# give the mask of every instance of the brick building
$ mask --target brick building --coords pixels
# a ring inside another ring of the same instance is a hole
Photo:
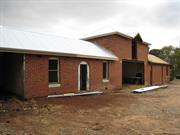
[[[78,40],[43,34],[28,32],[1,27],[0,30],[0,93],[8,91],[8,92],[13,93],[23,98],[29,99],[35,97],[45,97],[49,95],[76,92],[100,90],[104,90],[105,91],[115,89],[121,89],[124,83],[153,84],[161,84],[169,81],[169,64],[153,56],[150,56],[152,61],[148,60],[149,43],[144,42],[139,34],[133,37],[117,32],[91,37],[84,39],[89,41]]]
[[[155,85],[167,83],[170,81],[170,64],[155,56],[149,54],[149,47],[150,43],[144,42],[141,37],[139,33],[138,33],[134,36],[125,35],[125,34],[118,32],[109,32],[111,33],[107,33],[83,38],[83,40],[89,41],[105,48],[111,51],[119,58],[117,62],[119,73],[120,71],[119,78],[121,88],[124,83],[137,83],[138,79],[140,83],[146,85]]]

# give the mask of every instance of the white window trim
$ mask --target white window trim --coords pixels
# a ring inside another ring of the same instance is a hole
[[[48,62],[49,62],[49,60],[57,60],[57,65],[58,67],[57,68],[58,68],[57,73],[58,74],[58,81],[57,82],[53,82],[51,83],[49,82],[49,71],[55,71],[55,70],[49,70],[49,67],[48,67],[48,83],[49,83],[49,85],[48,84],[49,88],[60,87],[62,85],[60,84],[59,74],[60,72],[59,72],[59,58],[56,57],[51,57],[48,59]],[[49,65],[48,66],[49,66]]]
[[[106,78],[102,78],[104,79],[101,81],[105,82],[109,82],[109,62],[107,61],[103,61],[102,64],[105,63],[106,63],[106,70],[107,68],[106,73]]]
[[[51,83],[47,86],[50,88],[54,88],[59,87],[62,85],[58,83]]]
[[[104,84],[105,82],[109,82],[109,79],[103,79]]]

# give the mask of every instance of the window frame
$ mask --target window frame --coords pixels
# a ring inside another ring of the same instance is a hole
[[[109,62],[107,61],[103,61],[102,64],[102,74],[103,82],[109,82]],[[106,78],[104,78],[104,63],[106,63]]]
[[[48,81],[50,89],[52,87],[60,87],[60,77],[59,72],[60,74],[60,70],[59,66],[60,68],[59,62],[59,58],[55,57],[52,57],[48,59]],[[52,71],[57,71],[57,82],[49,82],[49,72],[51,72]],[[57,62],[57,70],[50,70],[49,67],[49,61],[52,60],[56,60]]]

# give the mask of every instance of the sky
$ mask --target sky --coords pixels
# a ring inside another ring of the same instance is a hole
[[[130,34],[139,32],[143,40],[147,42],[151,43],[150,49],[157,48],[161,48],[167,45],[172,45],[180,48],[180,0],[0,0],[0,25],[17,29],[28,31],[32,31],[36,32],[45,33],[66,37],[79,39],[80,38],[114,31],[118,31],[122,33],[132,35]]]

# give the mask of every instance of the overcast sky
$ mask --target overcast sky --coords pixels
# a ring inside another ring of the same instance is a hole
[[[32,31],[44,33],[48,33],[72,38],[82,38],[86,36],[91,35],[113,31],[119,31],[123,33],[128,34],[139,32],[144,40],[151,43],[151,48],[161,48],[162,46],[169,45],[180,46],[180,0],[0,0],[0,25],[7,26],[28,31]]]

